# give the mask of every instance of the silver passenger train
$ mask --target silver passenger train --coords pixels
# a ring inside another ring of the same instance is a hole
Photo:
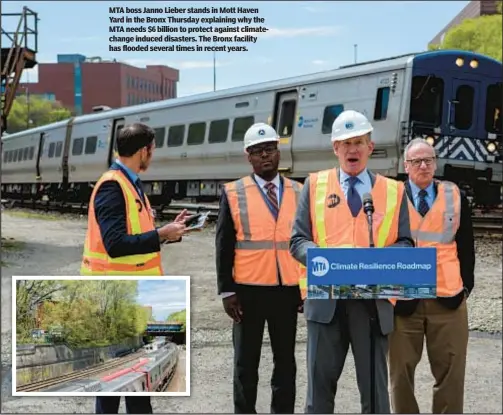
[[[176,369],[178,363],[179,351],[178,347],[172,343],[166,343],[150,353],[137,364],[131,368],[120,370],[115,373],[98,380],[94,379],[79,379],[70,381],[62,385],[58,385],[42,392],[155,392],[163,391],[169,383]]]
[[[124,125],[135,122],[145,123],[155,129],[157,148],[150,168],[142,177],[153,205],[162,208],[174,200],[190,197],[200,200],[213,200],[219,197],[222,184],[250,173],[243,152],[243,135],[254,122],[268,122],[280,134],[281,173],[301,181],[311,172],[332,167],[335,163],[330,140],[331,124],[344,109],[353,109],[364,113],[374,125],[375,150],[369,162],[369,168],[389,177],[404,179],[403,149],[415,137],[424,137],[435,146],[438,154],[438,177],[453,181],[471,191],[478,205],[496,205],[500,203],[502,178],[501,63],[485,56],[465,51],[433,51],[344,66],[333,70],[253,85],[87,114],[3,137],[2,193],[4,198],[84,203],[89,200],[93,185],[114,159],[114,144],[118,133]]]

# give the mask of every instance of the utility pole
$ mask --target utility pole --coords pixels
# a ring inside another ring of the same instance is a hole
[[[354,62],[356,65],[357,61],[357,51],[358,45],[356,44],[354,44]]]

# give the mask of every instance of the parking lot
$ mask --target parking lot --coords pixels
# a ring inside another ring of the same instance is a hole
[[[232,413],[232,370],[233,352],[231,342],[231,321],[224,312],[216,291],[214,248],[214,229],[210,227],[202,232],[185,237],[182,243],[163,246],[163,262],[167,275],[189,275],[191,279],[191,397],[152,397],[154,412]],[[2,371],[2,411],[12,413],[94,413],[94,398],[12,397],[9,372],[11,361],[11,284],[13,275],[78,276],[87,219],[44,214],[28,215],[24,212],[4,211],[2,215],[2,237],[10,241],[12,248],[2,253]],[[501,337],[487,334],[496,332],[501,334],[502,322],[501,241],[487,241],[477,240],[477,272],[474,292],[468,301],[471,329],[479,331],[470,336],[466,382],[465,413],[502,413],[502,388]],[[336,413],[360,413],[360,405],[352,357],[350,352],[340,383],[335,408]],[[266,331],[261,364],[257,412],[269,412],[272,359]],[[298,371],[296,412],[303,412],[306,391],[305,350],[305,322],[301,317],[298,331],[297,354]],[[422,412],[430,412],[431,392],[433,381],[425,354],[416,374],[416,391]],[[123,401],[119,412],[125,413]]]

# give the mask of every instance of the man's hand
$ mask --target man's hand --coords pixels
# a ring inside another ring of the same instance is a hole
[[[241,317],[243,314],[240,303],[236,294],[230,296],[222,299],[225,312],[237,323],[241,323]]]
[[[304,309],[304,300],[300,300],[300,302],[297,308],[298,312],[299,313],[303,313]]]
[[[183,209],[181,213],[177,215],[174,221],[174,223],[184,223],[185,220],[188,215],[188,213],[187,209]]]
[[[184,222],[174,222],[165,225],[157,229],[159,235],[161,239],[166,240],[175,241],[180,239],[183,235],[185,233],[186,227]]]

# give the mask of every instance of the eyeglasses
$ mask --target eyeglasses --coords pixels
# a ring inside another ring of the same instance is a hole
[[[430,157],[428,158],[423,158],[407,160],[407,162],[411,163],[414,167],[418,167],[424,162],[426,166],[430,166],[434,161],[435,159],[434,157]]]
[[[275,146],[269,146],[260,148],[254,148],[248,149],[248,154],[256,156],[256,155],[260,155],[264,152],[268,155],[273,154],[277,149],[277,147]]]

